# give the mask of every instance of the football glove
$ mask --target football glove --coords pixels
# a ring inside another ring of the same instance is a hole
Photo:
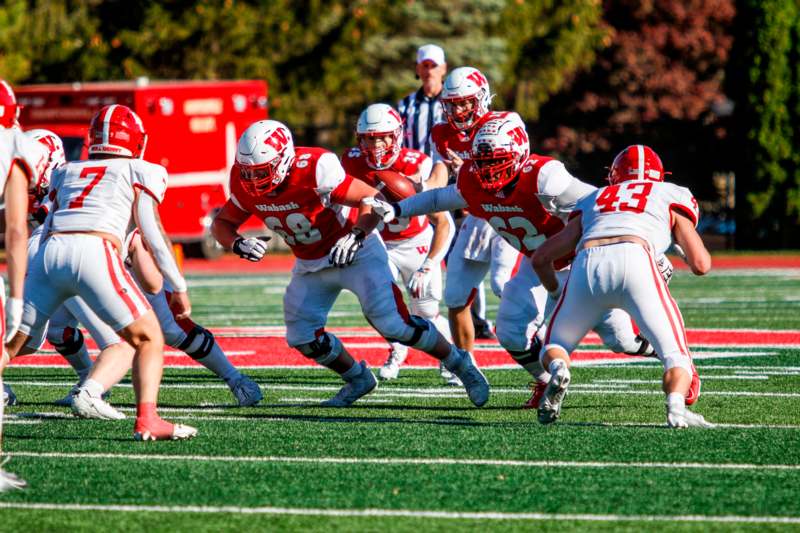
[[[363,198],[362,203],[366,205],[371,206],[374,213],[382,218],[385,223],[388,223],[400,216],[400,209],[398,205],[399,204],[388,202],[373,197]]]
[[[674,268],[667,256],[662,254],[656,261],[657,266],[662,277],[667,285],[670,283],[671,278],[673,274]]]
[[[435,266],[435,262],[428,258],[423,263],[417,271],[412,276],[408,283],[407,287],[412,297],[418,299],[430,297],[432,293],[432,282]]]
[[[5,304],[6,322],[5,320],[6,334],[4,341],[6,344],[12,339],[17,332],[22,322],[23,306],[23,300],[20,298],[8,298]]]
[[[348,234],[340,238],[332,248],[329,255],[329,261],[331,265],[338,267],[344,267],[350,265],[353,261],[358,250],[363,247],[363,242],[366,236],[363,230],[359,228],[353,228]]]
[[[235,240],[232,249],[234,252],[242,258],[253,262],[257,262],[261,260],[267,251],[267,247],[266,243],[271,237],[264,236],[256,238],[246,238],[240,237]]]

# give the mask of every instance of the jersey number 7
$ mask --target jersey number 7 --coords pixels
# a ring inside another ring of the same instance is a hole
[[[104,175],[107,167],[87,167],[82,170],[79,178],[86,178],[94,175],[94,178],[90,182],[83,190],[80,195],[69,203],[68,208],[70,209],[83,207],[84,200],[90,193],[93,188],[97,185]]]

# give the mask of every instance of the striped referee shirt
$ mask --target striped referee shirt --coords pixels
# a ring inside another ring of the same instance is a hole
[[[403,146],[420,151],[432,157],[433,148],[430,135],[433,125],[444,120],[443,109],[440,99],[440,94],[433,97],[427,97],[421,87],[419,90],[406,96],[398,104],[398,110],[404,122],[404,131]]]

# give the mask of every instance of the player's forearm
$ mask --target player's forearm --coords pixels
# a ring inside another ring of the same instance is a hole
[[[686,255],[685,261],[695,275],[703,275],[709,272],[711,268],[711,257],[702,240],[696,230],[691,220],[676,212],[673,232],[675,239]]]
[[[455,225],[453,220],[448,212],[434,214],[430,216],[431,220],[435,226],[433,237],[429,253],[427,259],[437,264],[443,260],[449,248],[455,233]]]
[[[147,193],[141,193],[137,202],[138,224],[143,239],[154,259],[156,264],[164,277],[170,284],[176,292],[187,292],[186,282],[180,271],[173,255],[171,242],[164,232],[155,214],[155,201]]]
[[[582,233],[581,218],[574,218],[570,223],[558,233],[548,239],[536,250],[531,259],[533,267],[543,285],[548,292],[554,292],[558,290],[559,286],[553,266],[553,262],[562,257],[572,252],[579,241]]]
[[[447,186],[448,180],[448,170],[446,164],[439,162],[434,164],[433,168],[427,181],[425,181],[425,189],[428,190]]]
[[[428,190],[405,199],[398,203],[401,212],[396,215],[406,217],[428,214],[445,211],[450,211],[467,207],[466,203],[454,185]]]
[[[363,203],[359,204],[359,213],[354,227],[363,231],[365,235],[369,235],[383,219],[374,213],[372,207]]]

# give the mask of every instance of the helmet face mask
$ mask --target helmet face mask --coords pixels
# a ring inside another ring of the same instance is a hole
[[[383,170],[393,166],[402,148],[403,122],[398,112],[390,105],[379,103],[368,106],[363,110],[358,119],[356,133],[361,151],[364,152],[367,164],[371,168],[377,170]]]
[[[489,110],[491,105],[491,94],[488,82],[484,75],[477,69],[470,67],[459,67],[451,72],[445,81],[441,99],[444,113],[450,125],[460,131],[465,131],[474,127]]]
[[[239,169],[241,183],[247,194],[256,195],[268,193],[276,189],[288,177],[289,171],[295,159],[295,153],[291,133],[286,126],[276,120],[261,120],[248,127],[240,138],[237,147],[236,162]]]
[[[476,134],[472,146],[470,156],[472,163],[472,169],[478,180],[481,188],[489,192],[497,192],[513,181],[519,173],[523,164],[530,154],[529,141],[524,124],[517,118],[492,119],[483,124]]]
[[[608,183],[612,185],[627,181],[640,180],[663,182],[665,174],[661,160],[655,151],[645,145],[631,145],[620,152],[615,158],[610,168],[607,178]]]
[[[103,107],[93,118],[90,125],[88,135],[88,152],[90,156],[97,155],[103,155],[115,157],[143,158],[148,138],[141,120],[135,112],[126,106],[114,104]]]

